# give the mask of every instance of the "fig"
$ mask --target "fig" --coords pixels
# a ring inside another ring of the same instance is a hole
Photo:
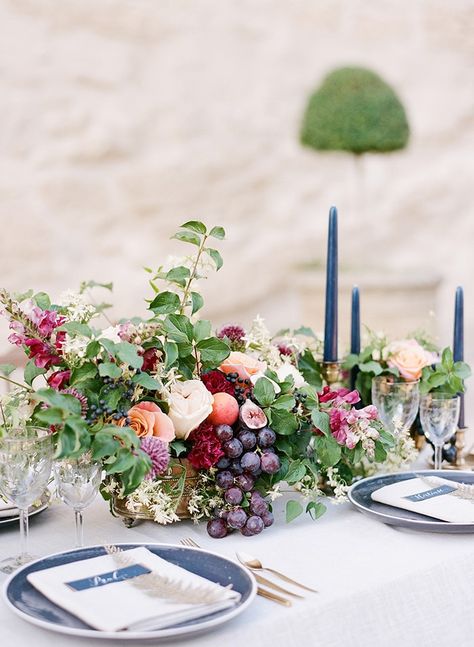
[[[267,425],[267,418],[263,410],[251,400],[247,400],[240,409],[239,416],[240,421],[249,429],[261,429]]]

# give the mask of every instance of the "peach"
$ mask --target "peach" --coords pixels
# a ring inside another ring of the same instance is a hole
[[[214,425],[224,424],[231,425],[235,423],[239,414],[239,406],[237,400],[230,394],[223,392],[214,393],[214,400],[211,413],[208,417],[208,420]]]

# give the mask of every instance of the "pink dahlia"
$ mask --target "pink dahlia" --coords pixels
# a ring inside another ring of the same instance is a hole
[[[150,436],[142,437],[140,448],[151,458],[152,466],[145,478],[149,480],[152,480],[164,473],[168,467],[170,458],[168,448],[168,444],[156,437]]]

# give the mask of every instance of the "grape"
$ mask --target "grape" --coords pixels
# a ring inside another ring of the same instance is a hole
[[[225,469],[229,467],[231,463],[231,460],[228,458],[224,456],[217,462],[216,467],[220,469]]]
[[[223,443],[229,441],[233,438],[233,432],[232,428],[228,425],[224,424],[220,424],[215,427],[215,432],[218,439]]]
[[[261,429],[258,433],[257,440],[258,438],[258,444],[260,448],[265,448],[269,447],[274,444],[275,440],[276,440],[276,436],[275,432],[271,429],[267,427]]]
[[[237,508],[237,509],[230,511],[227,518],[227,522],[230,527],[236,529],[244,528],[243,527],[246,523],[247,519],[247,515],[242,508]]]
[[[250,503],[250,509],[253,514],[261,516],[268,511],[268,506],[259,492],[255,491],[251,494]]]
[[[254,533],[248,530],[246,526],[244,526],[240,531],[243,536],[247,536],[249,537],[253,535]]]
[[[226,522],[222,519],[213,519],[208,522],[207,527],[207,531],[210,536],[214,538],[222,538],[226,536],[228,532],[227,526]]]
[[[236,476],[242,475],[243,473],[243,468],[242,468],[240,463],[240,459],[236,459],[231,462],[230,469],[232,473]]]
[[[275,450],[276,449],[272,446],[265,448],[262,450],[262,454],[272,453],[276,453]]]
[[[236,484],[245,492],[250,492],[254,485],[254,479],[248,474],[240,474],[235,479]]]
[[[249,517],[246,523],[245,528],[253,535],[259,534],[263,530],[265,526],[263,520],[258,516],[254,515]]]
[[[241,459],[241,465],[244,470],[253,473],[257,471],[260,467],[260,458],[256,453],[252,452],[246,452]]]
[[[225,498],[226,502],[232,505],[238,505],[242,502],[243,496],[243,492],[237,487],[232,487],[225,491]]]
[[[252,431],[248,430],[246,431],[242,431],[238,436],[238,438],[242,444],[244,448],[248,450],[254,448],[257,442],[255,434]]]
[[[223,470],[225,471],[218,472],[216,476],[216,483],[220,488],[227,489],[231,487],[234,483],[234,477],[232,473],[227,470]]]
[[[262,456],[261,461],[261,465],[262,471],[268,474],[275,474],[280,468],[280,461],[277,455],[273,453],[267,453]]]
[[[273,513],[268,510],[261,515],[265,528],[271,526],[274,522],[274,517]]]
[[[227,457],[232,458],[236,458],[240,457],[243,452],[243,447],[241,442],[238,439],[234,438],[224,443],[223,449]]]

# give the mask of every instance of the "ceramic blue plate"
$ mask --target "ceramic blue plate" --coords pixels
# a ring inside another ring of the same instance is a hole
[[[386,524],[419,531],[457,534],[474,532],[474,523],[454,523],[437,520],[414,512],[394,507],[372,500],[371,493],[384,486],[412,478],[419,474],[430,476],[436,476],[446,479],[467,484],[474,484],[474,472],[441,470],[418,470],[414,472],[407,472],[379,475],[363,479],[352,485],[348,493],[348,497],[352,504],[362,513]]]
[[[163,544],[126,543],[116,545],[125,550],[139,546],[144,546],[160,557],[187,570],[224,586],[232,584],[233,588],[241,594],[241,599],[237,606],[195,620],[168,628],[152,631],[101,632],[93,629],[71,614],[54,604],[28,583],[27,575],[32,572],[105,554],[104,546],[92,546],[55,554],[28,564],[12,574],[5,584],[3,594],[8,606],[18,615],[28,622],[49,630],[65,634],[90,638],[98,638],[120,640],[155,640],[193,634],[204,632],[232,619],[246,609],[256,595],[256,584],[252,575],[240,565],[219,555],[199,549]]]

